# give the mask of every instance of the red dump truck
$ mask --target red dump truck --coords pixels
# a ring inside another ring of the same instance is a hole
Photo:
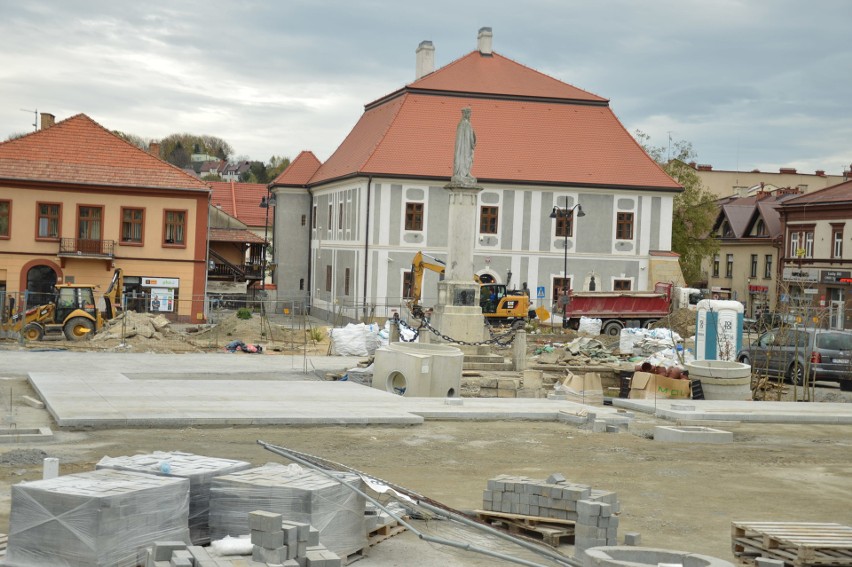
[[[614,336],[620,334],[621,329],[628,327],[646,327],[669,314],[671,310],[673,284],[669,283],[657,282],[653,291],[626,291],[600,292],[596,291],[578,292],[571,291],[563,312],[563,327],[578,329],[581,317],[601,319],[602,323],[601,333]]]

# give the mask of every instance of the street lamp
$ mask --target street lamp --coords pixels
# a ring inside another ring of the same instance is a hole
[[[568,239],[573,234],[569,234],[568,224],[573,218],[574,211],[577,210],[577,217],[583,217],[585,215],[580,204],[578,203],[571,207],[567,207],[567,202],[568,198],[566,197],[566,207],[554,206],[549,217],[558,221],[561,219],[563,223],[563,244],[564,252],[563,275],[563,292],[566,297],[563,301],[563,327],[567,327],[567,320],[565,317],[565,311],[567,308],[567,296],[568,292],[567,279],[567,261]],[[573,231],[573,222],[572,224],[572,233]]]

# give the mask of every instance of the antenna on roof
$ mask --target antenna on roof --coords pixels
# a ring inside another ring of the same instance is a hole
[[[21,111],[34,113],[34,121],[33,123],[34,131],[38,131],[38,113],[37,109],[33,110],[25,109],[20,109]]]

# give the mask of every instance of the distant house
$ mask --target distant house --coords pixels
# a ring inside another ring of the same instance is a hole
[[[852,178],[849,171],[844,171],[842,175],[831,175],[822,170],[818,170],[813,173],[798,172],[796,168],[779,168],[778,172],[753,170],[749,171],[716,170],[709,164],[699,164],[692,162],[687,165],[692,167],[704,187],[719,198],[751,196],[762,190],[771,192],[773,187],[778,188],[784,187],[795,188],[801,193],[807,193],[837,184]]]
[[[846,304],[852,300],[852,245],[845,244],[847,236],[852,236],[852,181],[846,181],[821,190],[812,192],[783,201],[779,209],[783,244],[779,267],[781,282],[780,291],[791,308],[805,315],[818,316],[826,327],[852,329],[852,312]]]
[[[235,163],[228,163],[225,167],[221,174],[224,181],[239,181],[241,175],[248,172],[250,169],[252,161],[239,161]]]
[[[472,172],[482,189],[476,197],[474,270],[479,279],[520,288],[526,283],[538,305],[551,306],[559,289],[649,290],[657,280],[682,282],[677,255],[670,252],[673,199],[683,189],[649,157],[618,121],[607,99],[558,80],[493,51],[491,28],[481,29],[475,50],[439,69],[434,68],[434,45],[423,41],[417,49],[415,81],[366,105],[363,115],[330,158],[321,164],[312,153],[304,152],[269,185],[278,202],[275,236],[277,262],[289,267],[277,273],[279,298],[298,298],[310,302],[313,313],[338,313],[356,319],[367,313],[385,316],[402,306],[411,289],[411,260],[419,250],[441,259],[447,258],[449,196],[444,188],[453,174],[454,139],[463,108],[470,108],[476,143]],[[435,304],[438,280],[432,273],[424,285],[423,303]],[[566,214],[551,216],[555,207]]]
[[[252,183],[239,183],[232,182],[207,182],[212,190],[211,204],[228,215],[239,221],[243,228],[252,232],[258,239],[250,241],[252,245],[246,251],[244,261],[250,264],[260,263],[263,242],[267,242],[267,273],[272,272],[269,268],[274,267],[271,248],[269,242],[272,237],[272,226],[275,215],[275,205],[268,209],[263,207],[269,195],[267,185]],[[256,289],[262,281],[259,277],[251,276],[252,284]],[[266,279],[267,286],[272,283],[271,279]]]
[[[161,312],[179,321],[203,321],[206,273],[209,188],[202,182],[160,159],[156,143],[150,153],[131,145],[82,113],[54,124],[53,115],[42,114],[42,130],[0,144],[0,292],[8,309],[10,296],[16,295],[20,303],[26,291],[28,305],[41,303],[56,283],[83,283],[97,285],[106,290],[114,268],[122,268],[130,309]],[[151,303],[154,296],[168,300]]]
[[[747,317],[777,309],[777,279],[779,260],[783,243],[783,232],[780,220],[779,209],[782,203],[799,195],[799,190],[787,188],[772,192],[762,191],[747,197],[730,197],[720,201],[720,209],[712,230],[712,235],[719,240],[720,248],[715,256],[705,261],[703,268],[707,278],[707,286],[714,298],[739,300],[743,303]]]
[[[222,176],[228,164],[225,160],[216,160],[214,161],[206,161],[200,163],[198,171],[199,177],[203,177],[207,175],[215,175]]]
[[[266,241],[251,230],[243,223],[219,206],[210,205],[210,226],[208,235],[209,249],[207,294],[212,297],[237,294],[242,300],[254,295],[258,284],[263,281],[263,257]]]

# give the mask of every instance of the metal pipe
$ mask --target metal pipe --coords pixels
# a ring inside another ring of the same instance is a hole
[[[326,470],[308,461],[281,447],[272,445],[258,439],[257,443],[267,450],[314,470],[358,494],[364,497],[404,526],[421,539],[428,542],[444,545],[493,557],[529,567],[548,567],[548,566],[511,556],[467,543],[450,540],[429,535],[422,532],[376,500],[358,488],[342,481]],[[580,563],[565,563],[574,567],[580,567]],[[513,543],[518,543],[517,539],[512,538]],[[493,528],[476,524],[480,528],[484,527]],[[418,504],[422,506],[422,502],[418,500]],[[442,513],[446,516],[446,510]]]

